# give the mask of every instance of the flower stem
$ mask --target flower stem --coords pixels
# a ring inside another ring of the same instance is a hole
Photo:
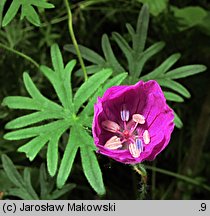
[[[15,53],[15,54],[20,56],[24,58],[28,61],[30,61],[33,65],[39,69],[39,64],[34,60],[30,57],[21,52],[18,51],[5,45],[1,43],[0,44],[0,48],[2,48],[8,51]]]
[[[137,164],[133,166],[133,168],[141,177],[141,188],[140,193],[141,191],[140,198],[140,199],[144,199],[146,195],[147,191],[147,173],[143,165],[141,164]]]
[[[84,62],[81,55],[78,44],[76,40],[73,28],[72,19],[72,15],[70,7],[68,0],[64,0],[65,2],[66,7],[68,14],[68,24],[70,36],[71,38],[76,51],[77,55],[78,58],[83,72],[84,73],[84,77],[85,81],[88,79],[87,72],[85,67]]]

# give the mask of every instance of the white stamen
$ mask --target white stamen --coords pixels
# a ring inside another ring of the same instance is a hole
[[[132,117],[133,121],[140,124],[144,124],[145,122],[145,117],[142,115],[138,114],[134,114]]]
[[[102,122],[102,125],[104,129],[114,133],[120,130],[120,126],[116,123],[112,121],[108,120],[106,120]]]
[[[141,152],[138,148],[136,144],[137,143],[130,143],[129,146],[129,152],[131,153],[132,157],[137,158],[139,157]]]
[[[104,146],[105,147],[111,150],[115,150],[122,147],[122,144],[119,137],[115,136],[112,137],[108,140]]]
[[[120,112],[122,121],[126,121],[126,123],[129,119],[129,114],[130,114],[128,110],[127,110],[125,105],[122,106],[122,111]]]
[[[143,139],[145,144],[149,144],[150,142],[150,136],[148,130],[145,130],[143,134]]]

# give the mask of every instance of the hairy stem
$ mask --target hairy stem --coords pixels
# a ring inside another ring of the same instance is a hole
[[[133,166],[133,168],[141,177],[141,188],[140,193],[141,191],[140,198],[140,199],[144,199],[146,195],[147,191],[147,174],[145,169],[142,164],[137,164]]]
[[[68,24],[70,36],[72,40],[74,46],[79,60],[82,70],[84,74],[84,76],[85,82],[88,78],[87,73],[84,63],[84,62],[81,55],[78,44],[76,40],[73,28],[72,19],[72,15],[68,0],[64,0],[65,2],[66,7],[68,14]]]
[[[22,57],[33,64],[35,67],[39,68],[39,64],[34,60],[30,57],[23,53],[16,50],[5,45],[1,43],[0,44],[0,48],[2,48],[13,53]]]

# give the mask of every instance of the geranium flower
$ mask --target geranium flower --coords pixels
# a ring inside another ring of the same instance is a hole
[[[94,107],[94,117],[92,130],[95,144],[98,148],[98,152],[122,163],[131,164],[139,163],[145,160],[152,160],[168,145],[171,134],[174,128],[174,115],[172,109],[166,104],[166,100],[160,87],[156,81],[152,80],[147,82],[139,81],[137,84],[128,86],[115,86],[108,89],[104,94],[102,98],[98,97],[98,100]]]

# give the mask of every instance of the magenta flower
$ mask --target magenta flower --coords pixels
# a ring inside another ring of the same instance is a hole
[[[168,145],[171,134],[174,128],[174,115],[172,109],[166,104],[166,100],[160,87],[156,81],[152,80],[147,82],[139,81],[137,84],[129,86],[115,86],[108,89],[104,94],[102,98],[99,97],[97,102],[94,107],[93,134],[95,144],[98,148],[98,152],[122,163],[131,164],[139,163],[145,160],[152,160]]]

